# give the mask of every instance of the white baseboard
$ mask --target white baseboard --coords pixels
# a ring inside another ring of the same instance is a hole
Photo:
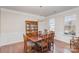
[[[3,46],[16,43],[24,41],[23,40],[23,35],[22,37],[23,33],[21,32],[17,33],[19,32],[13,32],[11,33],[2,33],[0,37],[0,47]]]
[[[9,42],[2,44],[0,44],[0,47],[7,45],[13,44],[21,42],[23,42],[23,40],[19,40],[15,41]]]

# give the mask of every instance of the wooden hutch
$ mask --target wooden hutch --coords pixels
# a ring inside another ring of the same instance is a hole
[[[26,35],[31,34],[29,35],[36,33],[37,36],[38,34],[38,21],[25,21],[25,25]]]

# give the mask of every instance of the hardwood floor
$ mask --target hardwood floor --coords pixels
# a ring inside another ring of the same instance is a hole
[[[70,46],[71,45],[62,41],[56,40],[55,41],[54,52],[57,53],[71,53]]]
[[[0,53],[23,53],[24,51],[24,46],[23,42],[18,42],[20,43],[16,43],[14,44],[8,45],[1,47],[0,48]]]
[[[1,47],[0,48],[0,53],[24,53],[24,46],[23,42],[18,42],[20,43],[16,43],[14,44],[8,45]],[[53,41],[55,42],[54,47],[54,53],[70,53],[69,46],[70,45],[66,43],[58,40]],[[52,53],[52,47],[50,52],[49,50],[49,53]]]

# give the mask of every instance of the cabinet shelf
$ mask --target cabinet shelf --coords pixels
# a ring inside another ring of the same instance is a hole
[[[38,21],[25,21],[26,29],[25,27],[26,31],[26,35],[27,34],[34,32],[38,32]]]

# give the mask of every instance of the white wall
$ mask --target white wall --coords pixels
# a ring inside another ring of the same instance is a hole
[[[0,35],[1,33],[1,7],[0,9]]]
[[[1,38],[1,7],[0,9],[0,40]]]
[[[68,43],[70,42],[71,36],[68,36],[64,34],[64,16],[72,15],[76,15],[76,24],[75,22],[76,26],[76,35],[79,36],[79,8],[74,8],[76,9],[73,9],[63,12],[53,15],[47,17],[48,20],[52,18],[55,18],[56,26],[55,30],[56,36],[57,39]]]
[[[24,13],[16,11],[5,9],[2,8],[1,11],[1,33],[0,46],[12,43],[16,42],[23,41],[23,33],[25,33],[25,20],[30,19],[40,21],[38,19],[44,20],[43,19],[45,18],[43,16],[39,16],[31,14]]]

